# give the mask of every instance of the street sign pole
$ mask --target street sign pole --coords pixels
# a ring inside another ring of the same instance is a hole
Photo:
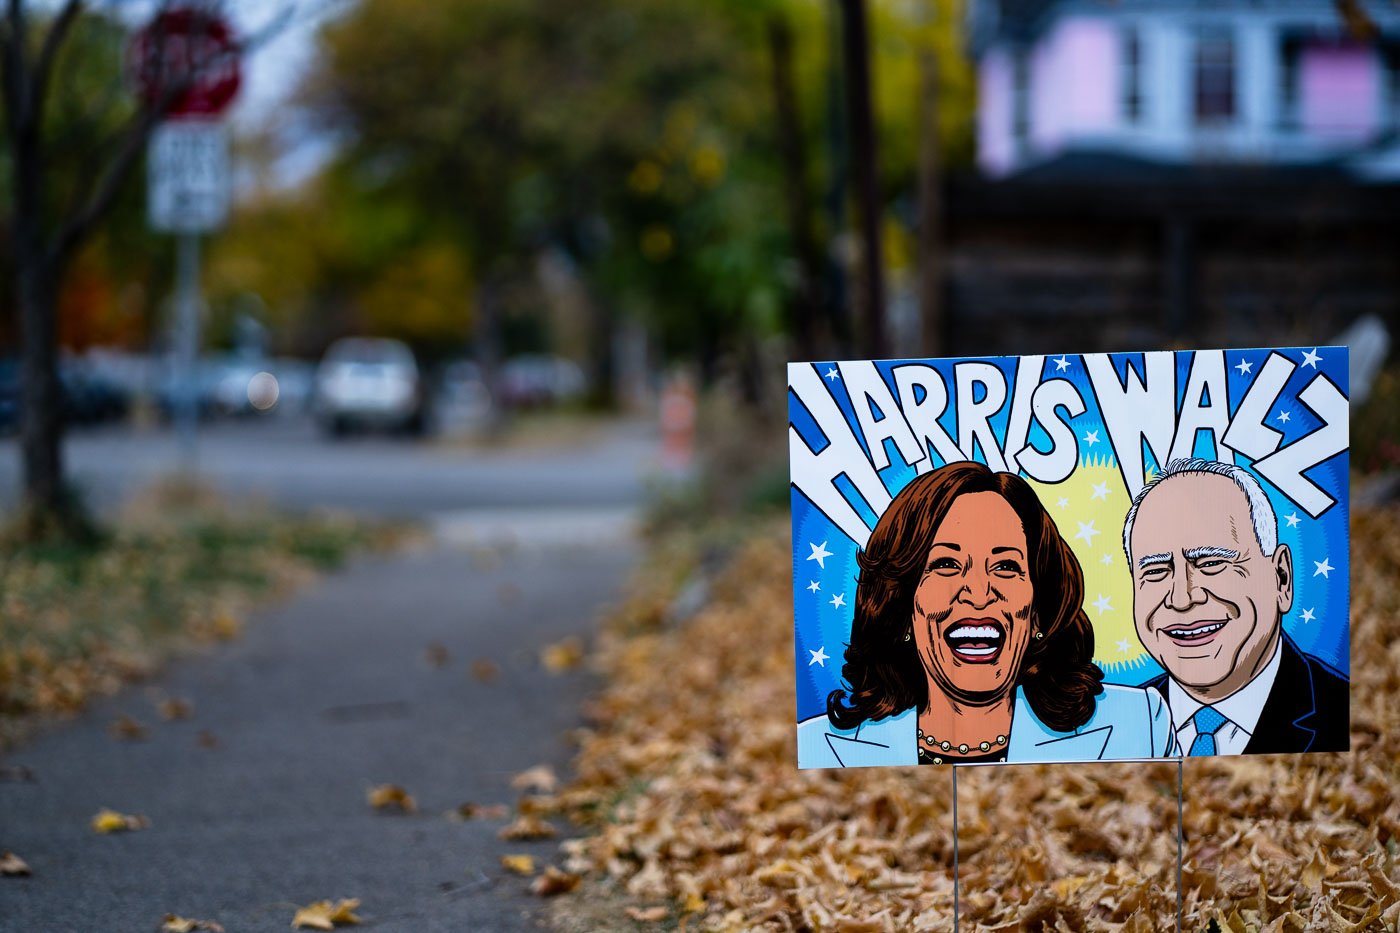
[[[217,119],[233,99],[240,84],[239,45],[229,24],[212,11],[194,5],[163,8],[148,25],[134,36],[128,50],[130,72],[143,99],[149,104],[160,103],[167,118],[152,134],[149,155],[148,215],[154,229],[177,234],[177,261],[171,357],[172,406],[182,470],[192,474],[197,466],[197,434],[200,411],[198,356],[200,340],[200,234],[215,231],[227,221],[230,180],[227,133]]]
[[[177,236],[176,305],[176,324],[173,351],[175,400],[174,415],[182,471],[193,475],[197,470],[197,440],[199,413],[199,379],[197,369],[198,350],[200,339],[200,245],[198,233],[186,232]]]

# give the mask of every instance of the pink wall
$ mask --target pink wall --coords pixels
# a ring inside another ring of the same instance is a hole
[[[1380,122],[1381,75],[1377,55],[1372,49],[1358,46],[1316,45],[1303,48],[1299,63],[1299,92],[1300,122],[1305,131],[1321,136],[1347,139],[1368,137],[1378,130]]]
[[[1002,49],[995,49],[985,55],[979,65],[977,119],[978,149],[978,164],[984,172],[992,176],[1000,176],[1009,171],[1015,156],[1012,134],[1012,76],[1010,56]]]
[[[1119,120],[1121,31],[1111,23],[1102,19],[1080,17],[1063,19],[1036,48],[1031,60],[1032,102],[1032,139],[1037,152],[1052,153],[1070,139],[1113,129]]]

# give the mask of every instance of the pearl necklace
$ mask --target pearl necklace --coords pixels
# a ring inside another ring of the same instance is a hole
[[[990,752],[993,747],[1005,746],[1008,740],[1005,735],[997,735],[994,741],[983,741],[971,746],[965,743],[955,746],[947,740],[940,741],[931,735],[925,735],[921,728],[917,732],[918,739],[929,746],[939,748],[946,753],[955,748],[961,755],[967,755],[970,751],[977,750],[983,753]]]

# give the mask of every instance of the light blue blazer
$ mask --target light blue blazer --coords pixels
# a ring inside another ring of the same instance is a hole
[[[1007,748],[1006,762],[1053,762],[1168,757],[1179,755],[1169,708],[1156,689],[1104,684],[1091,720],[1072,732],[1057,732],[1042,724],[1033,712],[1020,687],[1016,688],[1012,725]],[[825,713],[798,723],[798,767],[809,768],[917,765],[917,710],[912,707],[880,720],[866,721],[854,729],[842,730],[831,724]]]

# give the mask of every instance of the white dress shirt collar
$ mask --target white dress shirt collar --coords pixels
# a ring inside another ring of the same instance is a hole
[[[1281,657],[1281,636],[1270,660],[1259,674],[1242,688],[1226,698],[1211,704],[1213,708],[1229,721],[1217,735],[1218,752],[1222,754],[1240,754],[1255,730],[1279,670]],[[1189,749],[1196,735],[1193,717],[1204,704],[1186,693],[1176,680],[1168,676],[1168,703],[1177,729],[1178,739],[1184,749]]]

